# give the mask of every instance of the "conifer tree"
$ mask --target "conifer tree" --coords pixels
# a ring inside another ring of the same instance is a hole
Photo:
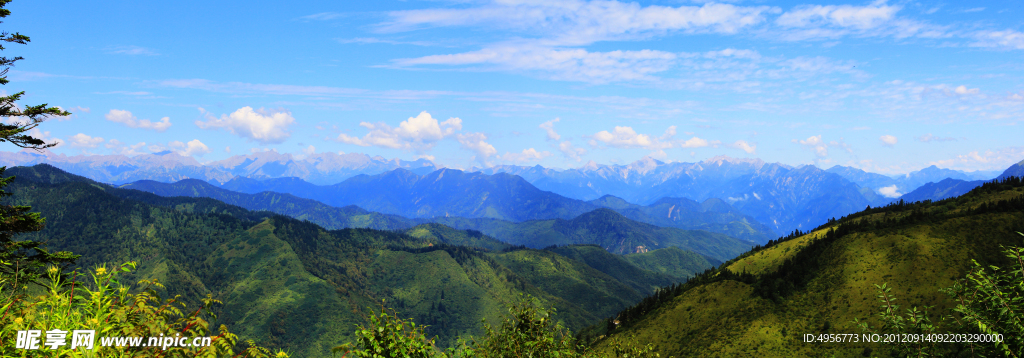
[[[0,284],[19,286],[39,279],[48,265],[69,265],[78,257],[68,252],[50,253],[43,247],[43,243],[34,241],[15,241],[14,236],[20,233],[38,231],[43,228],[46,220],[37,213],[29,212],[32,207],[0,204]],[[56,107],[49,107],[45,104],[21,108],[17,103],[26,92],[22,91],[8,96],[0,96],[0,143],[7,142],[18,147],[39,150],[55,146],[57,143],[49,143],[27,134],[50,116],[69,116],[68,112]],[[4,50],[3,42],[21,44],[26,44],[30,41],[29,37],[16,32],[12,33],[0,30],[0,50]],[[23,60],[21,56],[11,58],[0,55],[0,86],[9,83],[5,75],[16,61]],[[13,195],[3,190],[15,177],[2,177],[5,167],[0,167],[0,199]],[[11,11],[5,8],[11,0],[0,0],[0,19],[9,16]]]

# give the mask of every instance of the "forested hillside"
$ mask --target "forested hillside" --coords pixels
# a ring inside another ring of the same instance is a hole
[[[901,308],[895,314],[903,315],[905,309],[929,307],[930,321],[940,325],[936,333],[973,333],[977,326],[960,326],[945,317],[957,302],[939,290],[952,286],[955,280],[963,281],[974,260],[983,266],[1018,267],[1019,263],[1003,254],[1002,246],[1024,246],[1016,231],[1024,231],[1024,183],[1014,176],[997,183],[988,183],[963,196],[942,201],[913,203],[898,202],[881,208],[873,208],[833,221],[808,233],[798,232],[729,261],[720,268],[702,273],[685,284],[668,289],[617,315],[620,324],[610,332],[606,326],[595,326],[592,338],[608,333],[614,336],[635,336],[638,340],[655,344],[661,355],[730,357],[735,356],[856,356],[887,355],[891,346],[881,343],[803,343],[804,334],[841,333],[862,333],[852,320],[866,320],[873,326],[880,328],[877,285],[887,284]],[[941,352],[955,356],[966,348],[962,345],[939,345]],[[595,342],[607,352],[607,339]]]
[[[481,335],[480,318],[493,322],[519,294],[529,294],[545,306],[557,308],[559,320],[575,331],[625,308],[676,277],[630,266],[610,270],[549,251],[511,248],[478,232],[456,230],[434,224],[399,232],[364,229],[326,230],[314,224],[266,212],[255,212],[207,198],[167,197],[95,183],[47,166],[12,168],[6,173],[18,176],[8,188],[13,194],[9,203],[30,205],[48,219],[45,230],[23,235],[23,239],[46,241],[52,250],[67,250],[82,255],[77,267],[88,268],[101,263],[140,262],[135,278],[155,278],[166,285],[165,295],[183,294],[189,303],[209,293],[225,303],[219,307],[220,323],[229,323],[238,335],[272,348],[286,348],[296,356],[310,357],[329,356],[329,348],[350,340],[356,324],[361,322],[368,308],[383,301],[410,319],[430,325],[428,332],[446,346],[461,334]],[[638,276],[624,275],[617,270],[628,270]]]

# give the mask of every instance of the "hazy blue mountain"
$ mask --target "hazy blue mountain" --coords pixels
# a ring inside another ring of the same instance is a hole
[[[48,164],[71,173],[105,183],[123,183],[141,180],[153,180],[171,182],[191,178],[217,181],[230,179],[232,175],[213,168],[206,167],[191,157],[187,157],[168,151],[151,154],[144,154],[132,157],[117,155],[68,156],[47,151],[37,152],[30,150],[25,150],[18,152],[0,152],[0,165],[9,166],[32,166],[38,164]]]
[[[873,189],[877,191],[882,188],[897,185],[899,190],[913,190],[913,188],[908,189],[903,187],[900,181],[892,177],[876,173],[867,172],[860,169],[851,167],[836,165],[825,171],[836,174],[862,187]]]
[[[428,160],[405,161],[396,159],[389,160],[379,156],[373,157],[356,153],[342,154],[330,153],[318,153],[300,158],[289,154],[282,154],[270,151],[230,157],[224,160],[203,164],[190,157],[183,156],[171,151],[139,155],[131,157],[120,155],[84,155],[68,156],[47,151],[39,152],[25,150],[18,152],[0,152],[0,166],[31,166],[36,164],[47,163],[63,170],[101,182],[119,184],[143,180],[151,180],[163,182],[174,182],[184,179],[198,179],[210,182],[224,183],[235,177],[264,178],[297,177],[309,182],[323,185],[334,184],[358,174],[377,174],[399,168],[404,168],[423,175],[439,168]]]
[[[300,159],[288,154],[283,154],[269,151],[240,156],[234,156],[224,160],[208,163],[209,167],[218,169],[235,176],[250,178],[277,178],[296,177],[311,183],[322,185],[334,184],[360,174],[376,174],[400,168],[422,173],[434,171],[440,168],[424,158],[411,161],[395,159],[388,160],[380,156],[373,157],[357,153],[339,154],[331,152],[317,153]]]
[[[1024,160],[1011,166],[1007,169],[1001,174],[996,178],[1000,179],[1004,179],[1011,176],[1024,177]]]
[[[983,180],[991,180],[997,176],[999,172],[978,171],[980,172],[964,172],[955,170],[938,168],[937,166],[933,165],[926,168],[906,174],[907,175],[893,177],[898,180],[901,188],[907,191],[912,191],[928,183],[936,183],[946,179],[954,179],[966,181]]]
[[[318,196],[324,203],[336,206],[355,205],[373,211],[417,218],[424,218],[450,216],[491,218],[518,221],[559,218],[569,219],[597,208],[592,204],[538,189],[520,177],[504,173],[493,175],[470,173],[452,169],[443,169],[421,176],[403,168],[377,175],[359,175],[334,185],[324,188],[323,194]]]
[[[421,222],[394,215],[382,214],[365,210],[356,206],[334,207],[309,199],[302,198],[289,194],[273,192],[261,192],[253,194],[241,193],[223,189],[197,179],[185,179],[172,184],[146,180],[123,185],[119,188],[139,190],[166,197],[203,197],[213,199],[250,210],[259,210],[272,212],[303,220],[308,220],[331,230],[346,228],[368,228],[388,230],[405,229],[416,225]]]
[[[928,200],[936,201],[965,194],[970,191],[986,182],[985,180],[967,181],[955,179],[945,179],[936,183],[928,183],[923,185],[915,190],[900,197],[903,201],[912,202]]]
[[[699,202],[717,198],[734,207],[738,212],[766,225],[776,232],[786,233],[798,228],[804,230],[821,224],[833,217],[839,217],[860,210],[869,205],[883,205],[892,200],[878,194],[874,189],[860,186],[838,174],[825,171],[813,166],[793,167],[776,163],[767,163],[758,159],[739,159],[721,156],[695,163],[664,163],[648,157],[627,165],[600,165],[589,163],[581,168],[558,171],[524,167],[505,166],[489,168],[483,172],[507,172],[524,174],[539,188],[579,199],[594,200],[606,195],[612,195],[633,204],[652,205],[663,198],[685,198]],[[629,217],[648,222],[634,213]],[[662,221],[654,221],[659,225],[667,225]]]
[[[965,194],[977,187],[991,180],[975,180],[969,181],[957,179],[946,179],[938,182],[925,184],[915,190],[900,197],[902,199],[908,202],[913,202],[927,200],[931,200],[936,201]],[[1024,177],[1024,160],[1009,167],[996,177],[994,176],[996,180],[1003,179],[1013,176]]]

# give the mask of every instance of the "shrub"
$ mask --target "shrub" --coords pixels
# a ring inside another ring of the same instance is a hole
[[[129,347],[102,346],[100,337],[146,337],[142,343],[148,343],[148,337],[190,337],[209,337],[211,333],[209,319],[216,317],[211,310],[212,305],[221,303],[209,295],[202,300],[203,306],[191,312],[183,312],[185,305],[179,302],[180,296],[162,301],[155,291],[161,284],[155,280],[141,280],[142,289],[137,292],[120,282],[119,276],[135,269],[136,263],[130,262],[109,270],[104,265],[85,275],[74,272],[65,276],[58,267],[52,266],[47,270],[48,280],[41,289],[42,294],[34,295],[24,286],[19,287],[10,282],[0,282],[0,356],[55,357],[271,357],[271,351],[251,343],[239,353],[234,352],[238,338],[223,325],[219,326],[219,334],[211,337],[211,345],[203,347],[165,347],[161,346]],[[67,334],[64,346],[46,346],[44,333],[37,350],[16,349],[18,331],[29,330],[61,330]],[[95,332],[92,350],[71,349],[72,334],[73,330],[91,330]],[[273,355],[280,358],[288,357],[283,351]]]
[[[455,346],[443,351],[435,347],[435,340],[425,337],[425,327],[399,318],[395,311],[385,308],[383,300],[378,314],[373,313],[368,317],[369,325],[357,327],[356,342],[344,344],[334,348],[333,353],[346,357],[375,358],[572,358],[590,358],[598,356],[590,348],[578,342],[570,332],[554,320],[551,313],[541,310],[534,305],[531,298],[527,297],[510,305],[499,327],[494,327],[484,322],[485,336],[480,339],[460,339]],[[626,343],[617,337],[610,343],[615,358],[654,358],[659,357],[652,345],[638,346],[632,336]]]

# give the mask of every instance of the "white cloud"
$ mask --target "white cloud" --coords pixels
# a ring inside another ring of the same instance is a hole
[[[671,143],[661,143],[658,139],[645,134],[638,134],[632,127],[624,126],[616,126],[612,132],[602,131],[595,133],[592,137],[591,146],[597,146],[599,141],[602,144],[618,148],[642,148],[654,150],[662,149],[671,147]]]
[[[100,144],[104,142],[104,139],[101,137],[92,137],[82,133],[79,133],[75,135],[70,137],[69,136],[67,141],[72,147],[81,148],[96,148]]]
[[[697,137],[693,137],[687,140],[679,142],[679,147],[684,148],[695,148],[706,147],[710,145],[714,145],[716,146],[721,142],[717,141],[709,141]]]
[[[558,141],[561,137],[553,128],[554,123],[561,121],[558,117],[554,119],[543,123],[538,126],[543,129],[547,132],[547,138],[550,140]]]
[[[973,151],[966,154],[956,156],[955,158],[930,162],[929,165],[935,165],[941,167],[959,170],[971,171],[978,170],[1003,170],[1020,161],[1024,156],[1024,146],[1006,147],[994,150],[980,151]]]
[[[141,154],[145,154],[147,152],[140,150],[146,146],[146,142],[140,142],[133,145],[127,146],[123,143],[118,140],[114,139],[110,139],[104,146],[109,149],[111,149],[111,153],[118,154],[128,156],[133,156]]]
[[[980,93],[978,88],[969,89],[965,86],[964,85],[960,85],[954,89],[954,93],[958,94],[959,95],[976,94]]]
[[[363,138],[353,137],[343,133],[338,136],[336,140],[340,142],[362,146],[374,146],[406,150],[424,151],[429,150],[443,139],[454,134],[462,129],[462,120],[454,117],[440,123],[424,110],[418,116],[409,118],[405,121],[401,122],[396,129],[384,123],[375,123],[361,122],[359,125],[370,130]]]
[[[749,154],[751,154],[755,153],[756,149],[756,145],[752,145],[742,140],[738,140],[732,144],[732,147],[743,150],[745,152]]]
[[[890,135],[884,135],[880,137],[880,139],[883,143],[886,146],[893,147],[898,142],[897,137]]]
[[[717,146],[721,141],[709,141],[695,136],[685,140],[675,140],[671,139],[677,134],[676,126],[670,126],[666,130],[660,137],[655,137],[645,134],[638,134],[633,128],[626,126],[616,126],[612,132],[602,131],[594,134],[591,138],[590,145],[596,147],[603,145],[619,148],[641,148],[656,151],[672,148],[695,148],[711,146]]]
[[[673,31],[729,33],[763,22],[763,14],[775,10],[766,6],[746,7],[727,4],[708,3],[701,6],[642,6],[638,4],[615,1],[592,1],[571,0],[567,1],[497,1],[480,6],[460,9],[433,9],[396,11],[389,13],[392,20],[380,26],[381,31],[406,31],[424,27],[463,26],[479,26],[496,28],[515,29],[546,37],[549,42],[559,44],[579,45],[614,39],[641,38]]]
[[[131,128],[153,129],[159,132],[163,132],[172,125],[170,122],[169,117],[164,117],[158,122],[153,122],[147,119],[139,120],[130,112],[126,110],[111,109],[105,116],[106,120],[114,122],[121,123]]]
[[[262,109],[253,111],[252,107],[247,106],[237,110],[229,115],[222,115],[219,119],[208,114],[203,108],[198,109],[208,118],[206,122],[196,120],[195,124],[202,129],[215,128],[226,128],[230,133],[256,141],[262,144],[280,143],[290,137],[288,127],[296,121],[289,111],[281,110],[269,111]]]
[[[928,143],[933,141],[938,142],[955,141],[958,139],[951,137],[937,137],[928,132],[928,134],[914,138],[921,142]]]
[[[309,146],[303,149],[302,152],[304,155],[309,156],[315,154],[316,150],[316,149],[313,145],[309,145]]]
[[[827,25],[860,29],[868,29],[877,27],[894,18],[900,7],[886,5],[882,2],[866,6],[836,5],[825,6],[819,5],[805,5],[799,6],[782,14],[776,19],[775,23],[784,27],[819,27]]]
[[[211,151],[208,146],[197,139],[194,139],[186,143],[178,141],[173,141],[167,144],[169,147],[175,149],[175,152],[183,156],[188,156],[201,155],[212,152]]]
[[[904,194],[898,192],[898,189],[896,185],[891,185],[891,186],[879,188],[878,193],[888,198],[896,198]]]
[[[46,143],[55,143],[57,144],[49,149],[55,149],[60,147],[64,145],[65,141],[61,139],[57,138],[51,137],[50,131],[42,131],[37,128],[32,128],[28,133],[29,135]]]
[[[524,163],[535,162],[545,158],[551,156],[551,153],[546,151],[539,152],[533,148],[524,149],[521,153],[511,153],[507,152],[501,157],[503,161],[510,162],[520,163]]]
[[[995,31],[992,30],[988,31],[981,31],[974,33],[973,37],[975,38],[974,46],[983,47],[987,47],[1019,50],[1024,48],[1024,33],[1013,30],[1009,30]]]
[[[397,67],[408,67],[424,65],[443,65],[454,66],[477,65],[492,65],[481,69],[488,70],[523,72],[541,72],[547,77],[557,80],[589,82],[598,84],[628,81],[654,81],[653,74],[666,71],[672,68],[678,57],[675,53],[655,50],[592,52],[579,48],[554,48],[532,44],[512,43],[488,47],[480,50],[455,54],[431,55],[422,57],[392,60]]]
[[[68,116],[59,116],[53,117],[58,121],[66,121],[78,117],[78,114],[82,112],[89,113],[91,108],[78,106],[69,108],[64,108],[60,106],[55,106],[62,110],[66,110],[72,114]],[[0,96],[6,96],[6,92],[1,92]]]
[[[160,54],[155,51],[151,49],[137,46],[113,46],[107,48],[107,52],[113,54],[137,55],[156,56]]]
[[[582,160],[581,156],[587,153],[586,149],[574,147],[570,141],[564,141],[559,144],[559,151],[567,158],[573,159],[578,162]]]
[[[482,133],[469,133],[465,134],[457,134],[456,137],[463,148],[470,150],[476,153],[475,159],[482,163],[486,163],[486,160],[497,153],[496,149],[490,144],[486,142],[487,136]]]
[[[813,150],[818,157],[821,158],[828,156],[828,145],[822,139],[822,135],[808,137],[806,140],[799,140],[793,139],[792,142],[802,145]]]
[[[226,153],[230,153],[231,151],[231,147],[229,146],[225,146],[224,152],[225,151]]]

